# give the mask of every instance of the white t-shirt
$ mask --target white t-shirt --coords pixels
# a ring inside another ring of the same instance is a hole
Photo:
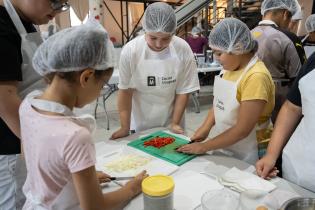
[[[162,60],[167,59],[171,55],[169,47],[159,52],[152,51],[147,45],[144,35],[138,37],[126,44],[122,50],[120,59],[119,68],[119,75],[120,79],[118,88],[125,89],[132,88],[131,81],[132,75],[136,70],[138,62],[144,50],[145,50],[145,59],[155,59]],[[200,89],[197,68],[193,53],[191,49],[187,43],[182,39],[174,35],[170,44],[175,48],[176,55],[180,62],[180,68],[178,68],[178,71],[182,71],[178,74],[180,78],[176,78],[177,82],[176,87],[176,94],[184,94],[193,92]],[[158,68],[152,67],[152,71],[154,71]]]

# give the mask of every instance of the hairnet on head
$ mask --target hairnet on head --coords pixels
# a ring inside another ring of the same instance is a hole
[[[314,32],[315,30],[315,14],[311,15],[307,18],[307,19],[305,23],[305,27],[308,33]]]
[[[91,68],[97,70],[105,70],[114,66],[113,51],[113,46],[105,29],[98,23],[95,21],[91,20],[85,24],[65,29],[57,33],[50,37],[43,43],[39,47],[36,51],[33,58],[33,67],[42,76],[52,72],[67,72],[80,71],[87,68]]]
[[[265,0],[262,2],[261,9],[261,14],[264,15],[265,15],[266,12],[271,10],[282,9],[287,10],[293,15],[291,16],[295,15],[299,8],[299,3],[296,1],[298,0]]]
[[[157,2],[157,3],[150,4],[145,11],[142,24],[145,31],[146,32],[156,32],[171,33],[171,34],[175,33],[177,24],[176,19],[175,13],[172,7],[169,5],[165,3],[161,2]]]
[[[200,27],[196,26],[192,28],[191,34],[196,35],[202,32],[202,29]]]
[[[303,18],[303,13],[300,5],[298,3],[298,8],[296,12],[292,17],[291,20],[294,21],[302,20]]]
[[[257,42],[253,38],[249,29],[246,24],[239,20],[234,18],[226,18],[220,21],[219,23],[215,25],[209,36],[209,45],[212,49],[216,49],[224,52],[238,55],[247,53],[257,48]]]

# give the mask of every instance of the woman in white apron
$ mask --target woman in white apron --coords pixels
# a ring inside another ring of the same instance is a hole
[[[315,14],[313,14],[308,17],[305,23],[305,25],[306,31],[309,33],[302,39],[302,43],[307,57],[308,59],[315,51]]]
[[[174,11],[168,4],[160,2],[151,4],[146,9],[143,20],[143,27],[145,31],[145,35],[137,37],[125,45],[121,53],[119,69],[120,76],[118,98],[118,105],[120,116],[121,128],[112,135],[113,139],[120,138],[128,135],[130,130],[140,131],[156,127],[165,127],[170,126],[172,130],[177,133],[184,133],[184,116],[185,108],[190,93],[199,90],[199,84],[196,65],[191,49],[188,44],[181,38],[174,36],[176,28],[176,19]]]
[[[16,116],[18,107],[14,102],[18,101],[33,90],[43,88],[45,85],[42,79],[34,70],[32,66],[32,57],[42,40],[39,32],[28,33],[23,24],[19,16],[23,17],[25,22],[31,22],[28,24],[45,24],[57,14],[68,9],[70,7],[65,4],[58,2],[59,3],[43,2],[36,2],[37,6],[25,7],[36,3],[34,2],[18,1],[2,0],[0,4],[4,6],[21,39],[21,47],[22,63],[21,67],[22,77],[22,82],[17,83],[17,87],[9,87],[8,83],[5,85],[11,90],[17,90],[17,95],[11,96],[15,99],[5,99],[0,103],[14,103],[9,105],[12,110],[7,110],[12,116],[5,115],[6,117],[4,120],[8,125],[11,130],[16,136],[20,136],[19,131],[19,122]],[[9,172],[10,174],[6,180],[1,179],[2,185],[0,189],[0,209],[21,209],[24,203],[25,198],[22,192],[22,185],[24,184],[26,176],[26,172],[24,160],[21,160],[20,155],[4,155],[0,154],[1,163],[0,161],[1,168],[0,175],[3,179]],[[13,70],[4,68],[1,71],[8,71]],[[5,81],[8,82],[16,82],[16,80],[12,79],[14,81]],[[17,107],[14,111],[12,107]],[[8,59],[4,57],[1,59]]]
[[[269,72],[264,65],[255,55],[257,48],[257,43],[253,39],[249,30],[245,24],[238,20],[233,18],[227,18],[217,24],[209,36],[209,44],[213,51],[216,58],[221,64],[225,70],[220,73],[215,79],[214,86],[214,93],[213,106],[203,124],[195,133],[191,138],[192,141],[201,141],[206,139],[209,134],[209,139],[204,142],[182,146],[178,151],[193,154],[201,154],[211,150],[224,149],[230,154],[237,158],[248,162],[254,164],[258,158],[258,144],[263,141],[270,123],[269,119],[274,105],[274,87],[272,79]],[[233,81],[231,75],[235,75]],[[264,119],[261,118],[264,114]]]
[[[105,83],[109,80],[113,69],[113,47],[108,35],[102,26],[96,22],[88,22],[87,24],[63,30],[47,39],[37,50],[33,59],[33,65],[36,71],[50,82],[44,92],[34,91],[24,100],[20,108],[21,135],[28,174],[23,190],[27,199],[23,210],[44,210],[48,209],[59,210],[104,209],[120,209],[141,191],[141,181],[147,176],[145,172],[141,173],[119,190],[103,195],[99,183],[95,169],[95,149],[92,139],[92,135],[96,127],[95,119],[89,115],[76,116],[72,111],[75,107],[80,108],[96,99]],[[103,178],[108,181],[109,175],[102,174]]]
[[[282,169],[283,177],[288,180],[314,192],[315,192],[315,181],[314,183],[315,171],[314,167],[315,159],[315,140],[313,134],[315,127],[315,114],[314,110],[315,104],[315,90],[314,86],[315,78],[315,54],[313,54],[302,68],[297,78],[288,95],[287,100],[282,107],[278,116],[272,136],[268,147],[266,156],[257,162],[256,167],[257,174],[263,178],[275,176],[274,169],[275,163],[283,148],[282,159]]]

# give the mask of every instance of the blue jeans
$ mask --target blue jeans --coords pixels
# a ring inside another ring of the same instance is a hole
[[[18,210],[22,209],[25,201],[25,197],[22,191],[22,188],[25,181],[26,175],[26,169],[24,161],[20,159],[20,155],[0,155],[0,210]]]

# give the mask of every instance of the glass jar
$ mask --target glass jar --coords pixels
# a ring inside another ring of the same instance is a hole
[[[154,175],[156,176],[151,176],[144,179],[142,183],[143,198],[144,206],[144,210],[173,210],[174,206],[173,201],[173,195],[174,187],[175,185],[173,180],[172,177],[163,175]]]

